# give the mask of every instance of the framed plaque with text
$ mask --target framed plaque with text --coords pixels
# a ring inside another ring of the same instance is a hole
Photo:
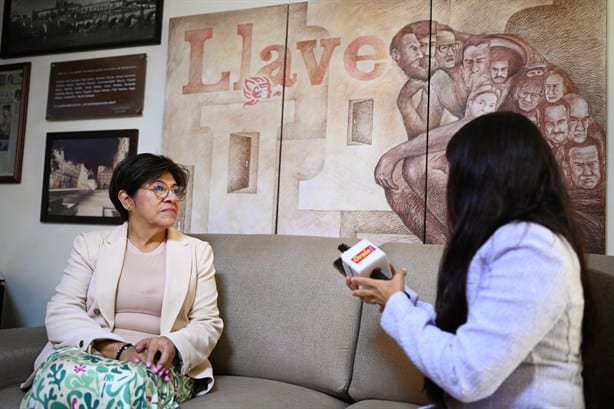
[[[122,116],[142,116],[145,84],[146,60],[146,54],[136,54],[123,56],[61,62],[51,64],[46,119],[53,120],[94,119]]]

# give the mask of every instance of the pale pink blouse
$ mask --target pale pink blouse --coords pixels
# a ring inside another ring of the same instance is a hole
[[[160,321],[164,289],[166,241],[151,252],[142,252],[128,240],[126,253],[118,285],[115,312],[115,332],[134,344],[147,336],[160,335]]]

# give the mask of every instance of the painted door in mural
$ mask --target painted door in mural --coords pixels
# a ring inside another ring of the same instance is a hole
[[[174,159],[195,166],[195,194],[190,227],[192,231],[295,234],[368,237],[376,242],[399,241],[444,242],[447,236],[445,186],[447,180],[446,145],[453,132],[473,117],[496,110],[515,110],[535,121],[551,146],[563,170],[573,200],[591,239],[590,252],[605,251],[605,0],[578,2],[528,0],[515,2],[477,1],[322,0],[281,6],[171,19],[164,149]],[[229,182],[239,176],[241,188],[231,190]]]

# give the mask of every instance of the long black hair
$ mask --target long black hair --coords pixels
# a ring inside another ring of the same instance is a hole
[[[447,210],[451,230],[449,239],[446,245],[439,270],[435,308],[437,313],[436,324],[442,330],[453,333],[467,320],[468,309],[466,294],[467,275],[470,262],[478,250],[498,228],[512,221],[525,221],[537,223],[566,239],[578,255],[585,298],[585,318],[583,322],[583,332],[588,333],[586,306],[591,301],[584,255],[583,238],[574,220],[574,212],[557,162],[540,130],[528,119],[521,114],[509,112],[495,112],[478,117],[465,125],[451,138],[445,153],[449,163],[449,175],[447,189]],[[427,379],[425,389],[434,402],[443,403],[443,391],[434,383]],[[588,335],[583,340],[583,350],[588,344]]]

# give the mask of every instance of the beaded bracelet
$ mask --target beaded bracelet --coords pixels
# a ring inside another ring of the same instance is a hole
[[[120,360],[121,354],[126,350],[132,346],[134,344],[129,343],[125,343],[119,348],[115,356],[116,361],[117,360]]]

